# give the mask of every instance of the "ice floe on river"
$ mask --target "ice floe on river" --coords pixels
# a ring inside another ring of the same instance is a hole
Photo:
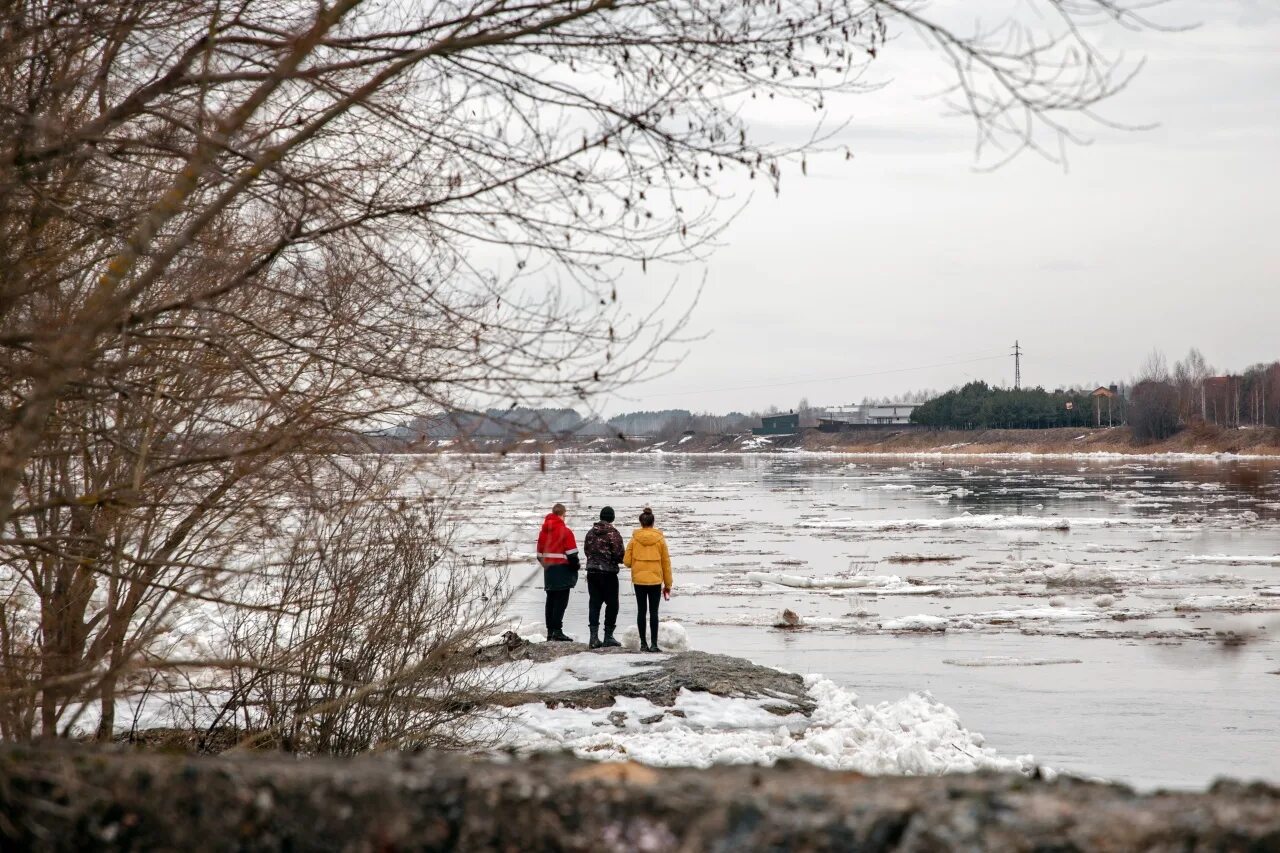
[[[1247,565],[1280,565],[1280,555],[1231,555],[1219,554],[1217,555],[1191,555],[1178,558],[1174,562],[1185,564]]]
[[[1063,517],[989,514],[974,515],[966,514],[945,518],[863,520],[851,518],[831,519],[809,519],[796,522],[797,527],[815,529],[838,529],[867,532],[933,530],[943,531],[956,530],[1069,530],[1075,528],[1133,526],[1149,526],[1153,524],[1168,523],[1173,519],[1114,517]]]
[[[939,592],[941,587],[910,583],[895,575],[873,575],[842,577],[816,577],[764,572],[747,572],[744,577],[748,581],[763,584],[775,584],[786,587],[801,589],[828,590],[859,590],[871,594],[925,595]]]

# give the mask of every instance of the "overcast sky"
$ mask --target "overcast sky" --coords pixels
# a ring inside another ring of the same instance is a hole
[[[1216,367],[1236,368],[1280,357],[1280,215],[1280,3],[1275,0],[1172,0],[1154,14],[1165,24],[1200,24],[1194,31],[1105,35],[1101,44],[1147,60],[1141,76],[1103,112],[1132,124],[1159,123],[1157,129],[1127,133],[1095,126],[1090,147],[1070,149],[1068,170],[1031,154],[994,173],[975,170],[973,127],[934,98],[944,68],[905,38],[879,74],[894,77],[885,91],[840,102],[834,121],[853,120],[844,137],[856,155],[810,159],[808,178],[789,175],[778,198],[764,186],[730,187],[745,206],[708,262],[678,271],[628,275],[619,296],[642,310],[675,279],[684,296],[706,281],[691,327],[706,338],[689,346],[675,371],[596,405],[605,411],[670,408],[721,411],[793,406],[803,396],[815,404],[837,404],[923,388],[946,389],[972,379],[1012,384],[1013,358],[995,357],[1022,341],[1024,385],[1103,384],[1131,377],[1153,346],[1175,359],[1196,345]],[[963,6],[976,14],[1006,7],[1010,0],[968,0]],[[781,112],[764,130],[786,134],[791,120]]]

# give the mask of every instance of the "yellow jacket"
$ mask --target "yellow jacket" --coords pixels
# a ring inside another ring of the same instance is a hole
[[[668,590],[673,586],[671,565],[667,545],[661,531],[656,528],[645,528],[641,527],[634,530],[626,547],[623,563],[632,570],[632,584],[645,585],[663,584]]]

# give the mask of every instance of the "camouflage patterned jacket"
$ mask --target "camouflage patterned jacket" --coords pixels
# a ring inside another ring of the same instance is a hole
[[[602,521],[597,521],[586,535],[583,542],[583,552],[586,558],[586,567],[589,574],[593,572],[619,574],[619,564],[624,555],[625,547],[620,533],[612,524]]]

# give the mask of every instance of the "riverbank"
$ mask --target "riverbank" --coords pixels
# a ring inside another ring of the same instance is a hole
[[[388,447],[395,450],[425,453],[478,452],[500,454],[519,454],[564,452],[589,454],[632,453],[704,454],[806,452],[894,457],[933,455],[960,456],[1071,458],[1083,457],[1188,458],[1236,457],[1280,460],[1280,429],[1272,427],[1229,430],[1207,426],[1186,429],[1160,442],[1136,442],[1128,428],[1025,430],[999,429],[963,431],[947,430],[877,430],[873,432],[824,433],[810,428],[795,434],[770,436],[692,433],[673,437],[585,437],[529,438],[513,441],[490,439],[463,441],[458,439],[424,440]]]

